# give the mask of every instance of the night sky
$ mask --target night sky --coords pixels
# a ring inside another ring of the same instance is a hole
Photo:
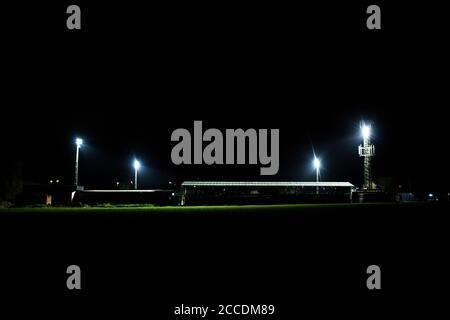
[[[8,57],[3,59],[6,80],[1,106],[2,163],[21,165],[26,183],[46,183],[51,179],[60,179],[64,183],[72,183],[75,152],[74,138],[80,136],[85,140],[80,159],[80,184],[90,188],[107,188],[132,179],[132,161],[136,155],[144,166],[140,176],[142,187],[164,186],[170,181],[180,182],[186,179],[310,181],[315,178],[311,164],[313,148],[322,161],[322,179],[326,181],[349,181],[357,185],[362,183],[362,159],[358,157],[357,147],[361,142],[359,121],[373,121],[373,139],[377,154],[374,161],[374,177],[393,177],[403,183],[409,180],[416,190],[444,190],[449,174],[446,152],[448,132],[447,118],[448,98],[444,97],[448,73],[442,61],[445,56],[445,33],[437,16],[430,17],[422,7],[396,7],[382,3],[382,30],[366,30],[366,4],[343,4],[308,6],[227,4],[181,7],[175,5],[142,7],[128,3],[94,7],[86,2],[79,2],[82,12],[82,30],[69,31],[65,27],[67,3],[44,7],[22,5],[8,12],[8,32],[2,41]],[[259,176],[259,166],[174,166],[170,160],[172,130],[185,127],[192,132],[194,120],[202,120],[204,128],[280,128],[280,169],[277,176]]]

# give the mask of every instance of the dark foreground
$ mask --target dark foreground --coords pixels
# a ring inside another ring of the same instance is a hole
[[[0,210],[1,270],[2,312],[11,309],[18,318],[21,314],[46,315],[47,319],[59,319],[89,317],[131,319],[200,319],[200,316],[177,316],[173,314],[176,306],[185,305],[214,307],[220,304],[274,304],[277,312],[271,316],[240,316],[233,319],[287,319],[344,317],[354,319],[418,316],[432,318],[444,311],[448,300],[449,208],[447,204],[306,205],[229,207],[73,209],[18,209]],[[70,292],[66,287],[66,267],[72,264],[80,265],[82,272],[82,290]],[[370,292],[366,286],[366,267],[373,264],[380,265],[382,290]],[[207,319],[234,318],[209,313]]]

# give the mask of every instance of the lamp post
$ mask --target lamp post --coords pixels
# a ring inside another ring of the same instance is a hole
[[[319,181],[319,174],[320,164],[321,164],[319,159],[315,157],[313,161],[313,165],[316,170],[316,183],[320,182]],[[319,187],[317,184],[316,189],[316,194],[319,194]]]
[[[134,189],[137,190],[137,187],[138,171],[140,167],[140,163],[139,161],[135,159],[133,164],[135,173],[134,182]]]
[[[76,144],[76,152],[75,169],[75,173],[74,182],[76,187],[78,187],[78,180],[79,162],[79,152],[80,148],[83,143],[83,140],[80,138],[76,138],[75,142]]]

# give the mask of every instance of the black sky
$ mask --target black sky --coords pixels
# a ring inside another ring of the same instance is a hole
[[[280,172],[272,180],[313,180],[311,144],[323,161],[322,179],[362,183],[362,162],[356,153],[359,142],[359,120],[374,121],[374,142],[377,149],[375,172],[377,176],[392,176],[412,180],[418,189],[444,189],[448,175],[446,150],[448,133],[446,111],[449,102],[443,94],[446,87],[445,37],[436,8],[382,4],[382,30],[370,31],[365,28],[365,4],[343,4],[309,6],[220,4],[215,6],[140,6],[129,3],[94,6],[80,1],[82,12],[82,31],[70,31],[65,28],[65,8],[70,4],[22,6],[9,10],[8,31],[4,42],[9,56],[4,60],[6,83],[2,97],[2,139],[5,143],[1,159],[22,163],[26,182],[44,182],[53,177],[72,182],[75,136],[81,136],[87,142],[81,153],[80,182],[89,187],[109,187],[116,181],[125,181],[131,178],[131,161],[135,155],[143,162],[142,184],[149,187],[186,179],[261,179],[258,166],[175,167],[170,160],[170,133],[179,126],[192,130],[193,120],[203,120],[204,128],[280,128]]]

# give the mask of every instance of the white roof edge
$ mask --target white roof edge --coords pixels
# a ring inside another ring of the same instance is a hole
[[[266,181],[262,182],[252,181],[186,181],[181,184],[181,186],[287,186],[300,186],[298,187],[307,186],[327,186],[334,187],[332,186],[341,187],[353,187],[354,185],[349,182],[291,182],[284,182],[280,181],[272,182]]]
[[[104,189],[106,190],[79,190],[85,193],[144,193],[159,192],[166,191],[164,192],[168,192],[171,190],[161,189],[150,189],[124,190],[118,190],[116,189],[112,190],[108,190]]]

